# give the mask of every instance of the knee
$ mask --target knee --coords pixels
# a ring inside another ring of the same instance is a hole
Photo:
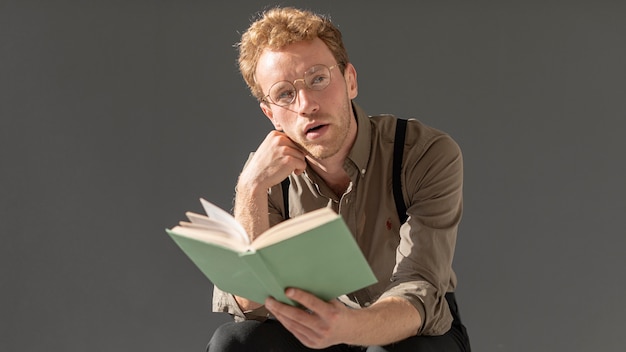
[[[206,350],[207,352],[216,351],[236,351],[236,346],[240,344],[235,334],[236,330],[233,323],[227,323],[218,327],[213,334],[207,346]]]
[[[226,351],[233,352],[256,351],[293,351],[300,350],[305,347],[286,329],[278,321],[272,320],[267,320],[263,322],[248,320],[248,321],[233,323],[228,323],[221,326],[216,330],[207,347],[207,351]]]
[[[206,352],[217,351],[229,351],[233,352],[240,351],[247,351],[250,344],[250,337],[251,333],[259,322],[251,321],[245,321],[247,322],[235,323],[227,323],[222,325],[216,329],[207,346]]]

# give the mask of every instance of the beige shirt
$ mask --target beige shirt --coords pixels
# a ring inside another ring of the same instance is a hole
[[[455,290],[456,278],[452,265],[458,227],[462,212],[462,187],[463,171],[461,150],[450,136],[414,120],[408,122],[403,156],[402,181],[404,199],[409,217],[406,223],[401,224],[397,214],[392,191],[392,161],[396,118],[390,115],[368,117],[360,107],[354,105],[358,123],[358,133],[353,147],[343,166],[352,181],[343,196],[338,197],[310,167],[300,176],[290,175],[291,186],[289,192],[289,215],[293,217],[321,207],[329,207],[342,215],[378,279],[378,283],[349,295],[350,299],[365,308],[380,298],[394,296],[405,298],[419,310],[423,322],[419,335],[440,335],[449,330],[452,319],[444,294]],[[216,288],[214,292],[213,311],[232,313],[238,321],[267,313],[263,309],[243,314],[232,296]],[[282,192],[279,184],[269,190],[270,226],[283,221],[283,207]]]

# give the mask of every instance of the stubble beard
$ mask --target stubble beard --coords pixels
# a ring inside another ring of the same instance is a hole
[[[351,104],[345,104],[339,123],[329,126],[334,129],[330,131],[329,135],[324,137],[328,140],[322,144],[310,142],[301,143],[301,147],[306,150],[311,157],[318,160],[323,160],[331,157],[337,154],[343,147],[350,130],[351,116],[350,112]]]

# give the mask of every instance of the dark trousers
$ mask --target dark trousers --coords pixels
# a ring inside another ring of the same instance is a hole
[[[223,352],[269,351],[282,352],[315,351],[338,352],[342,351],[395,352],[413,351],[422,352],[440,351],[451,352],[457,351],[462,352],[471,352],[469,339],[465,328],[461,322],[455,298],[453,293],[447,293],[446,297],[454,319],[451,329],[442,336],[414,336],[390,345],[384,346],[357,347],[342,344],[319,350],[310,349],[303,345],[286,329],[278,321],[270,319],[263,322],[255,321],[248,321],[236,323],[227,323],[221,326],[216,330],[207,347],[208,352],[216,351]]]

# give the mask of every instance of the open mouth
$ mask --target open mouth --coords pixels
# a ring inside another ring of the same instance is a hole
[[[317,131],[326,126],[327,125],[317,125],[319,126],[315,126],[307,130],[307,133],[313,132]]]

